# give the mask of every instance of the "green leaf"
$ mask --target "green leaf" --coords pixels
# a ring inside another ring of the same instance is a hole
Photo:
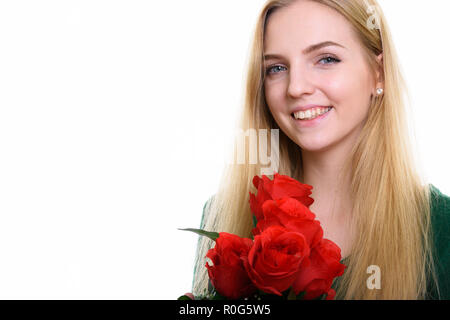
[[[303,300],[303,298],[306,294],[306,291],[302,291],[304,292],[300,292],[296,297],[296,300]]]
[[[327,294],[325,293],[321,295],[315,299],[313,300],[324,300],[327,296]]]
[[[296,295],[295,292],[291,286],[291,288],[289,292],[286,297],[288,301],[289,300],[303,300],[303,298],[306,294],[306,291],[303,291]]]
[[[253,215],[253,227],[255,228],[256,227],[258,222],[256,217],[257,216]]]
[[[202,236],[205,236],[209,238],[214,241],[219,237],[219,233],[217,232],[210,232],[200,229],[187,228],[185,229],[179,229],[177,230],[188,231],[193,232]]]
[[[209,294],[211,294],[215,292],[215,288],[212,284],[211,279],[208,279],[208,290],[207,290]]]
[[[187,300],[191,301],[193,300],[189,297],[185,295],[180,296],[177,300],[184,300],[182,301]]]
[[[297,300],[296,297],[295,293],[293,289],[294,288],[291,288],[287,297],[287,300]]]

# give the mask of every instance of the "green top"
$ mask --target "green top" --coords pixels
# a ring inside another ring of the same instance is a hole
[[[450,276],[447,276],[447,271],[450,270],[450,197],[441,193],[435,186],[431,184],[431,219],[434,247],[433,251],[440,297],[441,300],[450,300]],[[426,299],[431,300],[435,300],[439,299],[434,281],[428,280],[428,287]],[[204,223],[205,209],[207,204],[211,199],[211,198],[204,204],[200,228],[204,228]],[[339,277],[333,285],[334,289],[339,281]],[[344,258],[341,262],[345,261]]]
[[[450,300],[450,278],[447,274],[450,266],[450,197],[441,193],[437,188],[431,185],[432,196],[431,203],[431,219],[434,236],[433,235],[434,246],[434,256],[436,267],[437,278],[439,287],[440,299],[445,300]],[[439,299],[435,286],[430,283],[429,282],[427,299]]]
[[[439,288],[439,297],[436,289],[436,285],[433,279],[428,278],[426,300],[450,300],[450,277],[447,276],[447,270],[450,266],[450,234],[448,234],[448,230],[450,230],[450,197],[441,193],[435,186],[431,184],[431,213],[432,235],[434,243],[433,253],[436,270],[436,275]],[[332,287],[336,289],[339,285],[340,277],[335,279]],[[347,257],[340,262],[345,264],[345,261],[350,257]]]

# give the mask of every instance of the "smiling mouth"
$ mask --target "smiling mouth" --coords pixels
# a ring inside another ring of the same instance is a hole
[[[322,107],[309,109],[305,111],[300,111],[292,113],[291,112],[291,117],[295,120],[312,120],[317,118],[329,112],[333,107],[329,106],[331,107]]]

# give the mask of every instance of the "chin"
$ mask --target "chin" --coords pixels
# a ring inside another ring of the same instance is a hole
[[[294,142],[303,150],[311,152],[318,152],[323,151],[327,149],[331,146],[331,141],[324,141],[324,139],[317,139],[315,142],[314,139],[309,139],[306,143],[306,137],[301,139],[297,138]]]
[[[319,152],[326,151],[328,149],[329,145],[317,146],[312,146],[308,145],[302,146],[300,144],[300,148],[303,150],[310,152]]]

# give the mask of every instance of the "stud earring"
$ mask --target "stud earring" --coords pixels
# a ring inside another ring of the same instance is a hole
[[[383,94],[384,90],[382,88],[378,88],[376,92],[377,92],[377,95],[379,95]]]

